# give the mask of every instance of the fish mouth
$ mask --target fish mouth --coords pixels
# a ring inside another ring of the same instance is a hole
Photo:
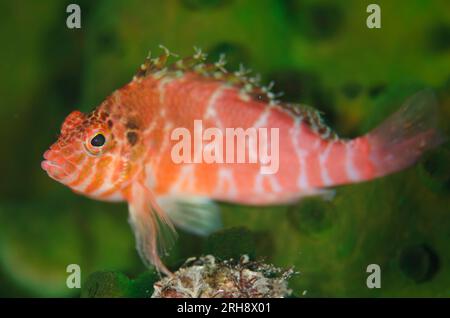
[[[47,174],[50,178],[58,182],[62,182],[67,178],[67,174],[66,173],[61,165],[51,160],[45,160],[41,162],[41,167]]]
[[[56,162],[50,159],[50,151],[48,150],[44,153],[43,158],[45,159],[41,162],[41,166],[44,171],[49,172],[49,170],[54,168],[59,169],[63,168]]]
[[[51,178],[57,180],[55,181],[59,181],[66,177],[66,174],[62,165],[54,160],[50,159],[50,151],[48,150],[43,154],[44,159],[41,163],[41,167]]]
[[[50,169],[54,169],[54,168],[58,169],[62,169],[62,167],[60,165],[53,161],[49,160],[45,160],[41,162],[41,166],[44,171],[49,172]]]

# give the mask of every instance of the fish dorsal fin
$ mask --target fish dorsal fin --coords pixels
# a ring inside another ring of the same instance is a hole
[[[220,210],[217,203],[206,197],[184,197],[167,195],[158,198],[157,201],[161,207],[169,216],[175,225],[180,228],[194,234],[205,236],[219,229],[222,225],[220,214]]]
[[[233,72],[225,68],[226,62],[224,53],[216,63],[209,63],[206,61],[207,55],[200,49],[194,47],[194,55],[180,59],[168,65],[170,56],[177,56],[163,46],[159,46],[163,49],[163,54],[156,58],[152,58],[150,53],[143,64],[139,68],[133,80],[138,81],[150,75],[157,77],[172,76],[177,76],[186,72],[194,72],[205,78],[213,80],[221,81],[239,90],[244,94],[248,96],[250,100],[261,102],[271,106],[279,107],[295,116],[299,116],[307,124],[324,139],[336,139],[337,135],[323,123],[320,112],[311,107],[304,105],[285,103],[281,103],[277,98],[283,94],[271,92],[275,82],[271,82],[266,87],[260,84],[260,75],[250,76],[251,70],[247,69],[241,64],[238,70]]]
[[[137,182],[132,185],[132,196],[129,202],[129,221],[134,231],[136,240],[136,245],[138,252],[146,266],[154,265],[157,270],[171,276],[171,273],[161,260],[160,255],[165,255],[172,246],[178,236],[172,223],[168,217],[158,204],[152,192],[144,183]]]
[[[323,139],[328,140],[334,140],[338,138],[337,134],[325,124],[322,118],[321,112],[317,110],[310,106],[302,104],[282,103],[279,106],[283,109],[289,112],[294,116],[298,117]]]
[[[250,76],[251,70],[247,69],[241,64],[238,70],[234,71],[227,70],[225,66],[226,64],[225,54],[221,55],[218,61],[214,62],[206,62],[207,54],[198,48],[194,47],[194,55],[179,59],[172,63],[168,63],[170,56],[177,56],[164,47],[160,46],[163,50],[163,54],[155,58],[151,58],[151,53],[149,53],[143,64],[139,68],[132,80],[138,81],[150,75],[157,77],[174,76],[182,74],[186,72],[193,72],[198,74],[203,77],[223,82],[240,90],[251,98],[255,100],[274,104],[279,102],[275,99],[281,95],[270,92],[274,84],[272,81],[268,86],[260,86],[260,77],[258,74],[254,76]]]

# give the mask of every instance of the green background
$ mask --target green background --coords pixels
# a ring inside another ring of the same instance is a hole
[[[113,91],[129,81],[149,50],[159,52],[158,45],[163,44],[181,56],[192,55],[194,45],[203,48],[213,58],[227,52],[229,68],[234,69],[241,63],[260,73],[266,83],[275,79],[275,91],[283,91],[285,101],[306,103],[324,112],[326,122],[342,136],[351,137],[367,132],[400,106],[404,99],[423,87],[433,87],[439,99],[442,129],[448,137],[450,114],[450,3],[446,0],[375,1],[381,6],[382,29],[368,29],[366,6],[374,1],[277,0],[76,1],[81,6],[82,29],[66,28],[66,6],[73,1],[47,1],[0,1],[1,73],[0,78],[0,296],[77,297],[81,291],[66,288],[66,266],[73,263],[81,265],[83,282],[89,283],[88,275],[100,271],[111,271],[103,295],[122,296],[146,296],[154,278],[151,273],[141,275],[145,270],[134,248],[134,238],[127,222],[127,205],[97,202],[75,195],[67,188],[51,180],[40,168],[43,153],[55,139],[64,118],[72,110],[90,111]],[[357,296],[367,297],[416,296],[449,297],[450,290],[450,145],[446,143],[425,156],[419,164],[403,172],[367,183],[339,187],[332,203],[310,198],[293,206],[253,208],[221,203],[225,228],[241,226],[247,230],[222,232],[224,255],[247,252],[282,267],[294,266],[301,274],[293,278],[290,285],[295,295],[304,297]],[[219,249],[213,242],[181,232],[181,237],[166,261],[173,269],[186,258]],[[368,289],[366,267],[371,263],[380,264],[382,272],[382,289]]]

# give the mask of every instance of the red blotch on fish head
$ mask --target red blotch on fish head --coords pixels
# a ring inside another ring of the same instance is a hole
[[[81,112],[79,111],[73,111],[67,116],[62,125],[61,130],[61,135],[65,135],[70,133],[74,128],[80,125],[85,121],[87,116]]]

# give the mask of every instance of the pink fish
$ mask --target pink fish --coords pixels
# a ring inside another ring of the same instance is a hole
[[[333,186],[371,180],[406,168],[415,163],[423,152],[438,145],[442,141],[435,127],[436,99],[429,90],[422,91],[407,100],[402,108],[374,130],[365,135],[351,140],[341,139],[322,123],[319,113],[306,106],[278,103],[267,89],[259,87],[255,80],[246,77],[243,71],[230,73],[224,69],[223,59],[214,64],[204,63],[205,55],[199,51],[192,57],[182,59],[170,65],[166,63],[170,54],[167,50],[162,56],[152,59],[148,58],[131,82],[114,92],[91,113],[72,112],[64,121],[59,138],[44,155],[42,167],[50,177],[79,193],[100,200],[129,202],[130,221],[135,233],[139,253],[147,265],[153,264],[158,270],[171,275],[159,257],[174,239],[176,226],[198,234],[208,234],[220,226],[219,210],[215,201],[221,201],[252,205],[265,205],[295,202],[305,196],[329,194]],[[222,143],[213,144],[211,136],[205,138],[204,132],[226,133],[227,128],[275,130],[277,135],[266,134],[263,141],[270,147],[278,162],[275,170],[264,174],[262,169],[268,163],[260,158],[251,162],[220,160],[219,153],[248,150],[248,156],[261,154],[264,144],[253,145],[245,144],[245,139],[230,145]],[[173,133],[178,129],[191,135],[194,147],[180,149],[181,136]],[[190,162],[174,159],[174,149],[178,149],[180,156],[194,160]],[[213,163],[198,155],[199,150],[214,157]]]

